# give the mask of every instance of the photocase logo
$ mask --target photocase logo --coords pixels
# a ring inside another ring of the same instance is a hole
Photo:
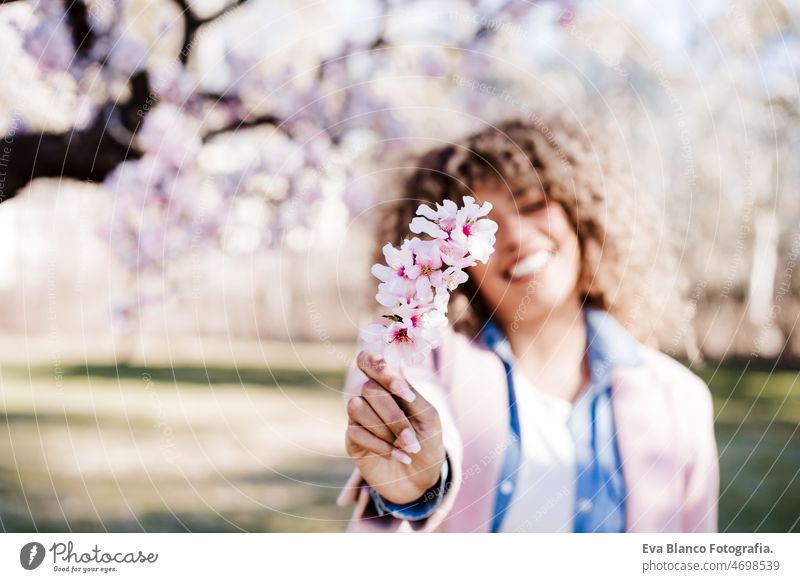
[[[23,568],[27,570],[32,570],[38,567],[43,561],[45,557],[45,549],[43,545],[37,542],[30,542],[23,546],[20,552],[20,562]]]

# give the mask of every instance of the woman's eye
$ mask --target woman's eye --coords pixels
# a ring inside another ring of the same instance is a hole
[[[539,202],[525,204],[520,207],[520,214],[531,214],[537,212],[546,208],[546,201],[537,201]]]

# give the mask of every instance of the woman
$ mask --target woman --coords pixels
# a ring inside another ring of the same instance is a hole
[[[669,302],[675,288],[674,265],[660,266],[664,253],[653,211],[633,194],[632,183],[601,138],[559,114],[490,127],[459,144],[442,147],[423,157],[406,185],[405,196],[386,214],[387,240],[400,245],[417,205],[470,196],[493,205],[490,217],[499,224],[495,250],[487,264],[472,267],[463,294],[453,297],[448,313],[455,323],[424,364],[405,370],[402,376],[389,370],[379,355],[362,351],[346,382],[345,397],[349,419],[345,447],[357,466],[336,502],[356,505],[347,531],[511,532],[515,531],[638,532],[715,531],[717,527],[718,468],[711,399],[707,387],[681,364],[653,348],[667,313],[684,314],[681,302]]]

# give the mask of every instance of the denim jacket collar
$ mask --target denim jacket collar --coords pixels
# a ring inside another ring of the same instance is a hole
[[[593,308],[584,308],[584,314],[587,334],[588,354],[591,372],[592,384],[596,386],[605,387],[611,385],[611,371],[618,367],[633,367],[641,364],[641,357],[639,351],[639,344],[619,322],[611,315],[605,311]]]
[[[621,366],[636,366],[641,364],[641,360],[638,343],[622,325],[611,315],[605,311],[591,307],[585,307],[583,311],[586,328],[588,352],[591,373],[592,385],[600,387],[610,386],[611,370]],[[505,335],[495,321],[490,320],[485,326],[480,338],[488,348],[494,351],[507,362],[514,362],[516,359]]]

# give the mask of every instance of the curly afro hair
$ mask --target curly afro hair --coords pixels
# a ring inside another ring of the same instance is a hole
[[[622,165],[611,133],[597,119],[588,124],[577,122],[561,111],[532,113],[524,119],[514,119],[490,126],[458,142],[443,145],[417,158],[404,182],[401,195],[384,207],[378,240],[398,245],[409,236],[408,226],[419,205],[436,203],[448,198],[458,200],[471,193],[478,184],[497,183],[513,194],[532,186],[542,189],[547,197],[563,206],[578,236],[582,262],[578,285],[585,304],[608,311],[639,340],[653,346],[663,345],[666,339],[677,342],[687,334],[689,309],[683,298],[686,282],[679,274],[673,246],[662,215],[652,200],[639,194],[632,172]],[[449,311],[452,323],[458,331],[474,338],[491,315],[471,280],[453,294]],[[377,263],[383,261],[379,244],[375,251]]]

